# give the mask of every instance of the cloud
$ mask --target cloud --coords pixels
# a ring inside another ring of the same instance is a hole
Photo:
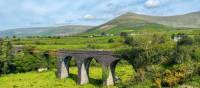
[[[45,25],[49,26],[56,24],[73,24],[77,25],[81,24],[90,25],[99,25],[104,23],[126,12],[132,12],[141,14],[152,15],[174,15],[192,12],[200,10],[199,0],[58,0],[4,0],[0,0],[0,30],[9,28],[13,27],[36,26]],[[76,1],[76,3],[72,3],[72,1]]]
[[[146,7],[151,8],[158,7],[160,5],[160,1],[158,0],[147,0],[145,3]]]
[[[86,14],[83,18],[86,20],[91,20],[96,19],[96,17],[90,14]]]

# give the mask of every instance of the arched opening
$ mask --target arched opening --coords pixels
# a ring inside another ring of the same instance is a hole
[[[116,66],[115,71],[115,80],[116,84],[125,85],[123,86],[129,85],[131,81],[134,77],[135,73],[136,74],[134,69],[132,65],[128,63],[130,62],[127,61],[122,59],[122,60],[119,61]]]
[[[90,83],[96,86],[101,86],[103,82],[102,81],[102,65],[96,60],[94,60],[96,59],[92,57],[90,58],[89,69],[89,79]]]
[[[59,61],[58,65],[57,76],[61,79],[68,78],[72,78],[70,79],[74,80],[74,82],[76,82],[78,78],[77,75],[78,70],[75,59],[74,59],[70,56],[65,56],[65,58],[60,58]]]
[[[78,69],[77,64],[75,58],[74,58],[70,56],[71,57],[67,57],[69,58],[68,64],[69,68],[69,79],[70,77],[73,81],[74,79],[74,82],[77,82],[78,78]]]

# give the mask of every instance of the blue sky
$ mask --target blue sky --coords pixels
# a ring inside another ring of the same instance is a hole
[[[193,12],[200,11],[200,0],[0,0],[0,30],[8,29],[12,28],[27,27],[48,26],[67,25],[67,24],[72,25],[99,25],[108,21],[118,16],[127,12],[132,12],[140,14],[153,15],[157,15],[161,16],[168,15],[176,15],[188,13]]]

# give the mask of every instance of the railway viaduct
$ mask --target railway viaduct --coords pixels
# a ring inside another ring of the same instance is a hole
[[[115,83],[115,68],[117,64],[117,63],[120,59],[116,57],[118,56],[111,51],[92,51],[74,50],[75,51],[60,50],[58,53],[57,70],[57,77],[60,79],[68,78],[69,76],[69,63],[71,59],[74,59],[78,67],[78,78],[77,83],[80,84],[80,85],[89,83],[89,72],[90,62],[94,59],[99,63],[101,64],[102,68],[102,78],[103,84],[108,86],[110,85],[114,85]]]

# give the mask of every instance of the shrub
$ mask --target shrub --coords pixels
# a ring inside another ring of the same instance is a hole
[[[126,32],[121,32],[120,35],[122,37],[128,37],[128,33]]]
[[[112,39],[112,38],[108,40],[108,43],[114,43],[115,42],[114,39]]]
[[[139,44],[138,43],[136,40],[135,41],[133,37],[126,37],[124,41],[124,43],[131,46],[135,46]]]
[[[178,47],[179,46],[184,45],[192,45],[194,41],[193,40],[191,37],[185,37],[181,39],[177,42]]]

